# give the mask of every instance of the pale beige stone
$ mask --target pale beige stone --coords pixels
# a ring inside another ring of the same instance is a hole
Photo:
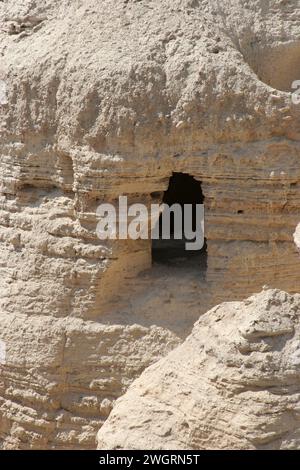
[[[116,398],[126,391],[133,378],[138,377],[146,365],[156,361],[179,343],[175,336],[158,327],[147,328],[137,325],[126,326],[116,325],[103,325],[74,318],[58,319],[48,316],[30,316],[19,314],[1,314],[1,340],[5,347],[5,361],[0,362],[0,425],[1,447],[5,449],[36,449],[40,448],[73,449],[95,448],[95,434],[109,414]]]
[[[291,296],[278,290],[267,290],[242,302],[223,303],[202,316],[185,342],[144,372],[130,387],[126,394],[118,400],[108,419],[98,434],[99,449],[275,449],[300,449],[299,385],[300,366],[300,295]]]
[[[136,2],[132,0],[8,0],[0,3],[0,277],[0,341],[6,342],[1,351],[0,390],[0,440],[3,448],[92,448],[96,432],[115,401],[144,368],[163,356],[184,339],[201,313],[225,300],[240,300],[268,285],[292,293],[299,292],[300,264],[292,236],[299,221],[300,193],[299,107],[291,103],[291,82],[300,78],[299,61],[300,2],[274,0],[271,8],[265,8],[265,0],[246,2],[239,0],[157,0]],[[96,235],[96,208],[102,201],[115,203],[120,194],[128,195],[129,201],[149,203],[162,197],[173,171],[188,173],[200,181],[205,199],[208,265],[205,273],[197,265],[165,267],[151,265],[151,241],[100,242]],[[76,321],[76,366],[64,366],[66,327]],[[111,377],[117,367],[117,381],[111,384]],[[28,365],[18,362],[28,354]]]

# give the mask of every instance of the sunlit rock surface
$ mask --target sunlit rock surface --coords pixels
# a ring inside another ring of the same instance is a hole
[[[299,221],[300,193],[299,107],[291,102],[291,82],[300,78],[299,47],[300,9],[298,0],[288,2],[257,0],[246,2],[239,0],[153,0],[149,1],[117,0],[7,0],[0,3],[0,395],[0,436],[2,448],[94,448],[96,432],[107,416],[114,401],[143,370],[184,340],[201,313],[225,300],[240,300],[268,285],[292,293],[299,292],[300,264],[292,236]],[[186,173],[200,181],[205,203],[206,254],[190,261],[178,256],[172,263],[152,265],[151,241],[100,241],[96,235],[96,209],[102,201],[116,204],[119,194],[127,195],[130,201],[148,204],[161,200],[173,172]]]

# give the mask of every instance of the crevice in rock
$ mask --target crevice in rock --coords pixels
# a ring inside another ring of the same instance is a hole
[[[69,155],[61,153],[58,157],[57,160],[57,171],[58,177],[62,184],[65,189],[71,191],[73,187],[74,179],[74,171],[72,158]]]
[[[32,33],[37,32],[43,25],[45,18],[30,17],[29,17],[7,20],[5,30],[10,35],[22,35],[27,36]]]

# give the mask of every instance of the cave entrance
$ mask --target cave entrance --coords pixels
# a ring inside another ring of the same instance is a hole
[[[181,266],[185,267],[187,262],[201,266],[202,270],[206,269],[207,253],[207,247],[206,240],[202,249],[192,250],[187,250],[186,245],[187,241],[184,235],[184,230],[180,239],[175,238],[179,234],[175,235],[176,230],[174,222],[174,215],[171,211],[170,216],[170,239],[163,238],[162,222],[163,214],[161,214],[157,223],[159,226],[159,239],[152,241],[152,257],[153,263],[164,264],[169,264]],[[166,204],[170,207],[174,204],[178,204],[181,208],[182,212],[182,224],[185,219],[186,204],[191,205],[191,218],[190,223],[194,232],[199,231],[199,217],[197,218],[196,206],[200,204],[204,204],[204,196],[202,191],[201,182],[197,181],[193,176],[185,173],[173,173],[170,179],[168,188],[163,195],[162,202]]]

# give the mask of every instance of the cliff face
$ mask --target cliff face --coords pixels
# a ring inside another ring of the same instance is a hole
[[[139,376],[146,366],[156,361],[179,343],[175,337],[158,327],[146,328],[136,325],[125,327],[115,325],[107,326],[94,322],[85,322],[79,319],[57,319],[41,315],[28,316],[24,314],[1,314],[1,341],[6,350],[1,359],[0,406],[1,413],[0,422],[1,447],[5,449],[51,448],[60,449],[95,448],[95,435],[109,414],[116,398],[124,393],[134,378]]]
[[[224,303],[203,315],[186,341],[167,356],[147,369],[130,387],[127,393],[117,401],[116,405],[98,435],[99,449],[292,449],[299,449],[300,444],[299,421],[299,365],[300,361],[299,330],[300,295],[290,296],[281,291],[267,290],[242,302]]]
[[[292,236],[299,221],[300,193],[299,106],[291,101],[291,83],[300,78],[299,1],[274,1],[267,8],[264,0],[252,0],[251,5],[240,0],[154,0],[150,1],[94,0],[9,0],[0,3],[0,338],[2,346],[0,429],[3,447],[92,447],[95,430],[107,415],[111,405],[101,405],[103,400],[113,401],[143,369],[174,347],[189,331],[201,312],[221,301],[241,299],[267,284],[293,293],[299,291],[300,266]],[[188,173],[201,182],[206,214],[207,266],[202,271],[195,265],[151,266],[151,241],[99,241],[96,235],[96,207],[102,202],[115,203],[121,193],[131,201],[149,204],[163,196],[173,172]],[[69,351],[76,351],[76,366]]]

